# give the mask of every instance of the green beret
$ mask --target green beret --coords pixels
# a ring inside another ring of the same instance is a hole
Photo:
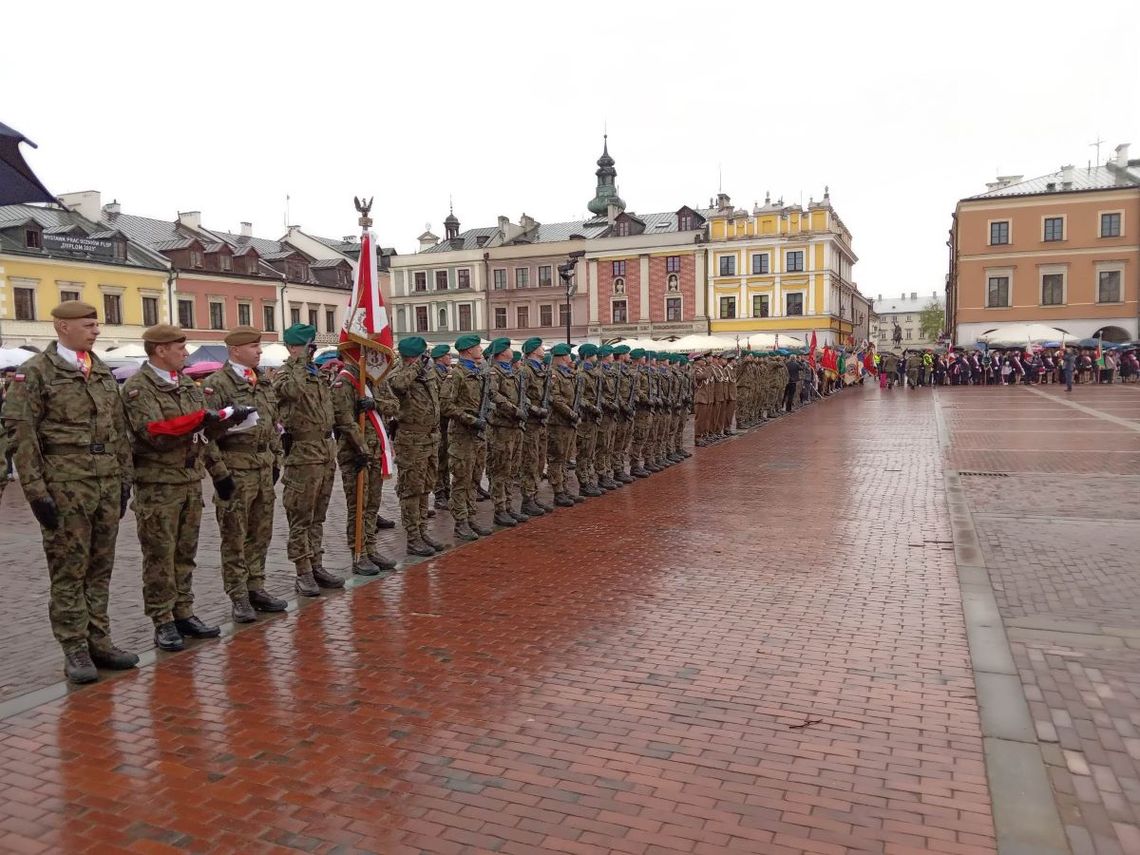
[[[549,366],[552,361],[552,355],[549,351],[544,354],[543,360],[543,364]]]
[[[513,364],[520,361],[522,355],[520,351],[512,351],[511,363]]]
[[[55,318],[65,320],[90,319],[97,319],[97,312],[95,307],[89,304],[76,300],[69,300],[62,303],[56,307],[51,311],[51,315]]]
[[[460,352],[476,347],[480,344],[480,339],[478,335],[468,333],[460,336],[456,340],[454,345],[456,350]]]
[[[578,355],[583,358],[594,356],[598,353],[598,346],[588,342],[578,346]]]
[[[683,354],[679,354],[677,358],[678,363],[683,366],[688,364],[689,360],[687,356]]]
[[[618,356],[630,353],[630,347],[624,344],[620,344],[613,347],[612,351],[615,356]]]
[[[522,345],[521,352],[528,355],[542,345],[542,339],[538,337],[533,337],[526,340]]]
[[[510,348],[510,339],[501,337],[493,340],[488,347],[486,353],[491,356],[495,356],[502,353]]]
[[[450,344],[438,344],[431,349],[430,354],[431,358],[437,359],[449,354],[451,350]]]
[[[646,356],[646,351],[642,348],[635,348],[630,351],[630,355],[631,359],[636,360],[640,359]]]
[[[317,332],[316,328],[310,325],[297,323],[291,326],[284,331],[283,336],[283,340],[286,345],[296,346],[312,344],[315,340]]]
[[[647,350],[645,355],[648,359],[653,360],[659,359],[657,351]]]
[[[400,340],[397,346],[398,353],[404,357],[417,357],[422,355],[427,349],[427,342],[423,337],[417,336],[410,336]]]
[[[599,347],[597,353],[599,357],[603,357],[613,355],[614,351],[612,345],[606,344]]]
[[[142,337],[143,341],[158,344],[165,344],[186,341],[186,335],[179,327],[168,324],[158,324],[147,329],[143,332]]]
[[[554,356],[565,356],[571,354],[571,345],[564,343],[559,343],[551,347],[550,354]]]

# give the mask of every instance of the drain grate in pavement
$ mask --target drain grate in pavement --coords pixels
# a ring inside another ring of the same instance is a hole
[[[965,471],[961,471],[958,473],[960,477],[989,477],[1002,478],[1009,477],[1010,473],[1004,472]]]

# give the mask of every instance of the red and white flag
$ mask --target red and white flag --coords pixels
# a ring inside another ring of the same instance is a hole
[[[359,366],[362,354],[364,359],[364,370],[359,379],[359,391],[362,397],[371,397],[371,392],[364,380],[364,375],[377,381],[383,376],[393,355],[393,334],[377,278],[375,235],[367,231],[361,238],[361,247],[352,294],[348,306],[344,327],[341,332],[339,348],[346,362],[351,362]],[[382,475],[387,479],[394,470],[394,458],[392,446],[381,419],[375,411],[368,411],[365,415],[380,439],[382,448]]]

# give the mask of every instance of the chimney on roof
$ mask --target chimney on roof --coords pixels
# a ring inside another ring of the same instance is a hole
[[[109,217],[113,217],[119,215],[121,212],[121,205],[115,199],[113,201],[103,206],[102,209],[103,214]]]
[[[912,292],[910,296],[911,301],[917,300],[917,294],[916,292]]]
[[[178,224],[194,230],[201,228],[201,215],[200,211],[191,211],[187,212],[178,212],[177,217]]]
[[[1064,190],[1072,189],[1073,184],[1074,166],[1070,164],[1061,166],[1061,185]]]
[[[58,196],[59,203],[69,210],[75,212],[89,220],[97,222],[102,216],[101,195],[99,191],[79,191]]]
[[[731,201],[729,195],[723,192],[718,192],[716,199],[716,206],[719,211],[731,210]]]
[[[354,243],[356,239],[356,235],[346,235],[342,237],[342,242],[347,243]]]
[[[252,237],[252,223],[247,221],[242,221],[240,224],[240,236],[247,237]]]
[[[1129,163],[1129,153],[1130,143],[1123,143],[1115,147],[1115,164],[1118,168],[1123,169],[1127,167]]]
[[[523,213],[520,218],[520,226],[525,234],[532,231],[537,224],[535,220],[527,214]]]

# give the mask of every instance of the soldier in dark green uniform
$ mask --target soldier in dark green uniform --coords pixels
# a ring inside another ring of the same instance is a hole
[[[599,497],[605,493],[598,485],[598,474],[594,468],[596,451],[597,427],[603,413],[599,404],[601,387],[594,361],[597,357],[598,347],[588,342],[578,346],[579,363],[577,371],[581,378],[582,388],[578,412],[579,420],[576,430],[576,460],[575,473],[579,486],[578,494],[585,497]]]
[[[448,422],[449,449],[448,460],[451,482],[449,496],[449,508],[455,522],[455,536],[461,540],[469,541],[491,534],[491,530],[480,525],[475,518],[476,506],[476,482],[481,473],[475,469],[481,450],[485,445],[486,413],[482,412],[485,395],[489,396],[489,389],[484,390],[490,379],[483,370],[479,336],[465,333],[456,340],[455,347],[459,354],[459,364],[450,369],[448,381],[441,395],[441,414]]]
[[[617,405],[614,446],[611,457],[612,479],[622,483],[632,483],[637,479],[627,474],[630,447],[636,410],[633,394],[635,383],[634,370],[630,363],[630,355],[631,348],[627,345],[616,345],[613,350],[618,376]]]
[[[222,501],[230,501],[237,487],[215,443],[230,427],[243,421],[250,415],[247,407],[236,407],[224,414],[208,408],[203,391],[181,372],[187,357],[185,333],[177,327],[162,323],[144,330],[143,340],[148,359],[121,389],[132,440],[136,493],[133,504],[143,559],[143,591],[145,612],[155,625],[155,645],[167,651],[183,650],[185,637],[208,638],[220,636],[220,628],[206,625],[194,615],[192,584],[203,504],[201,479],[207,470]]]
[[[397,492],[400,502],[401,518],[407,537],[407,551],[412,555],[431,556],[445,548],[443,544],[433,539],[427,531],[428,497],[435,485],[439,435],[440,405],[440,383],[427,354],[427,343],[421,336],[402,338],[397,346],[402,362],[389,373],[386,384],[399,401],[399,428],[393,443],[398,473]]]
[[[226,592],[231,599],[233,620],[238,623],[254,622],[257,612],[280,612],[286,609],[287,601],[272,596],[265,589],[265,561],[272,534],[276,496],[274,490],[282,468],[283,456],[278,430],[279,419],[276,396],[270,384],[258,371],[261,358],[261,331],[249,326],[238,326],[225,337],[229,358],[223,367],[205,379],[202,389],[208,407],[217,410],[230,406],[247,406],[257,411],[257,418],[233,426],[218,439],[217,446],[235,484],[234,494],[228,501],[216,494],[214,501],[221,539],[222,577]]]
[[[344,580],[323,568],[323,536],[324,524],[335,477],[336,447],[333,436],[333,426],[345,429],[350,437],[360,437],[351,432],[349,422],[338,423],[330,388],[310,359],[317,330],[309,325],[294,324],[284,331],[283,340],[291,356],[273,378],[284,432],[282,436],[285,459],[283,502],[289,523],[288,557],[295,565],[297,576],[294,587],[302,596],[317,597],[321,588],[343,588]],[[369,464],[364,447],[355,447],[354,466],[358,469]]]
[[[521,512],[531,517],[540,516],[554,508],[538,499],[537,492],[546,462],[548,441],[546,424],[549,414],[548,405],[544,405],[550,369],[543,364],[545,353],[541,338],[534,337],[523,342],[522,351],[525,358],[517,368],[526,379],[527,420],[522,438],[520,484],[522,496]]]
[[[116,382],[107,366],[90,352],[100,331],[95,307],[76,301],[66,301],[51,311],[57,340],[22,364],[13,377],[2,411],[3,422],[10,435],[23,492],[39,522],[50,577],[49,612],[53,633],[64,653],[66,677],[77,684],[98,680],[97,666],[114,669],[134,668],[139,658],[113,645],[107,612],[109,588],[119,523],[129,500],[133,474],[129,435]]]
[[[520,405],[520,382],[518,373],[512,367],[512,354],[509,339],[499,338],[493,341],[488,349],[493,361],[491,376],[491,411],[488,421],[490,428],[487,452],[487,469],[494,506],[494,523],[509,527],[528,520],[528,516],[511,508],[511,488],[514,467],[526,420],[526,413]]]
[[[570,459],[574,452],[577,425],[579,420],[575,407],[578,397],[579,383],[571,362],[571,349],[568,344],[560,343],[553,346],[550,352],[552,356],[551,374],[550,413],[548,428],[548,474],[556,505],[564,507],[574,506],[575,502],[567,487],[567,472]]]

